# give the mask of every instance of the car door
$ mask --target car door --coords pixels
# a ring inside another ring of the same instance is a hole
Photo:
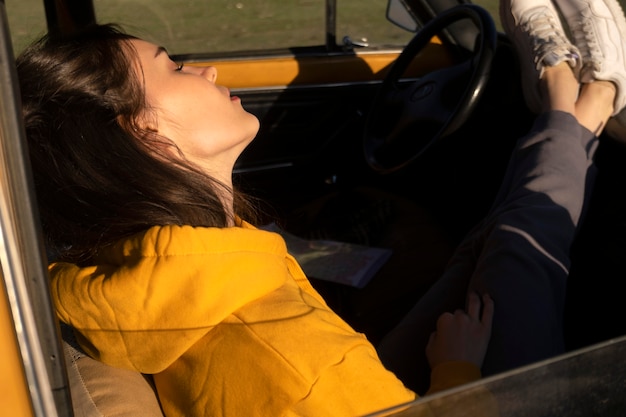
[[[36,416],[71,415],[71,404],[63,352],[59,335],[59,327],[51,306],[47,270],[47,261],[41,238],[30,175],[30,167],[26,152],[13,52],[5,4],[0,2],[0,92],[1,96],[0,131],[0,273],[2,279],[0,289],[0,327],[3,339],[0,345],[0,368],[3,374],[0,385],[0,410],[3,415]]]

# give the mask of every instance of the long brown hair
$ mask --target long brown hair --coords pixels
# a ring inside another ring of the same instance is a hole
[[[150,131],[142,130],[136,121],[147,105],[142,86],[132,70],[134,51],[128,41],[134,38],[114,25],[94,25],[70,37],[55,39],[45,36],[26,49],[17,59],[17,63],[26,132],[41,220],[48,247],[54,257],[63,260],[77,262],[87,261],[102,247],[155,225],[186,225],[212,227],[224,227],[231,220],[219,197],[225,186],[173,152],[174,143]],[[234,193],[235,213],[252,220],[255,212],[248,198],[232,190],[225,190]]]

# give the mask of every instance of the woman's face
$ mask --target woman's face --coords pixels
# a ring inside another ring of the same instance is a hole
[[[203,67],[181,66],[171,60],[164,48],[142,40],[131,40],[132,46],[136,49],[139,62],[136,69],[140,81],[143,81],[148,106],[150,111],[145,118],[146,127],[155,130],[175,143],[187,159],[197,164],[208,173],[224,180],[229,180],[236,159],[258,132],[259,123],[256,117],[244,110],[238,97],[230,95],[229,89],[216,84],[217,72],[216,67]]]

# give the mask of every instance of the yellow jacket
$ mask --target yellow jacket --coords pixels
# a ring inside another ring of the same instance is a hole
[[[240,228],[196,228],[188,226],[157,226],[123,241],[99,254],[93,266],[81,267],[66,263],[53,263],[50,267],[53,300],[60,320],[76,329],[79,341],[89,355],[108,364],[153,375],[166,416],[357,416],[416,399],[416,395],[381,365],[374,348],[362,334],[356,332],[331,310],[312,287],[294,258],[288,254],[284,241],[278,234],[259,230],[245,223]],[[454,363],[434,369],[432,383],[440,389],[479,378],[479,369],[465,363]]]

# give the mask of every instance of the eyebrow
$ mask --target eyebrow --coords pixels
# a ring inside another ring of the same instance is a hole
[[[156,54],[155,52],[154,58],[157,58],[160,54],[164,53],[168,55],[169,55],[165,47],[161,46],[159,46],[158,48],[157,46]]]

